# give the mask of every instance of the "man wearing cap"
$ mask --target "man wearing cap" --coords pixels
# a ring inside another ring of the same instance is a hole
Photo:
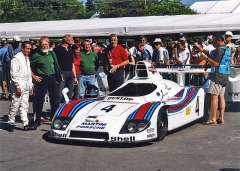
[[[235,46],[234,42],[233,44],[232,41],[233,33],[230,31],[226,31],[224,37],[225,35],[225,42],[226,46],[230,48],[231,52],[233,52]]]
[[[162,42],[160,38],[156,38],[153,42],[155,47],[155,49],[153,53],[153,57],[152,60],[153,64],[164,65],[169,64],[169,60],[168,51],[164,48],[162,46]]]

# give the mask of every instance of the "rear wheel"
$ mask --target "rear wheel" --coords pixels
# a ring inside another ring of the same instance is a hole
[[[168,127],[168,122],[166,110],[163,108],[161,108],[158,114],[157,121],[157,140],[160,141],[164,139],[167,133]]]

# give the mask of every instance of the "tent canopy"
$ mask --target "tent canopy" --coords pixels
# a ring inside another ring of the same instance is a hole
[[[206,14],[186,15],[164,16],[154,16],[134,17],[112,18],[104,18],[73,20],[47,21],[30,22],[8,23],[0,23],[0,38],[11,38],[16,35],[28,38],[45,36],[52,37],[62,37],[63,35],[68,33],[74,36],[84,37],[103,36],[109,36],[112,32],[120,36],[150,35],[161,34],[168,34],[184,32],[184,33],[203,32],[210,32],[231,30],[232,31],[240,31],[240,13],[225,13],[221,14]]]

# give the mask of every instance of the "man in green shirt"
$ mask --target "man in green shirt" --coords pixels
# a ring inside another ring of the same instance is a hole
[[[45,37],[40,40],[40,47],[38,51],[32,55],[30,61],[33,79],[36,81],[35,88],[35,98],[34,103],[36,103],[35,107],[36,115],[35,126],[40,126],[41,122],[43,104],[45,96],[48,90],[50,100],[51,110],[51,115],[50,117],[52,118],[57,108],[58,107],[56,102],[57,92],[57,83],[55,75],[53,57],[57,61],[56,57],[54,52],[50,53],[49,52],[49,43],[48,38]]]
[[[84,40],[83,44],[83,48],[84,48],[82,52],[80,52],[81,60],[80,64],[81,76],[80,94],[80,98],[84,98],[85,92],[87,86],[94,85],[95,81],[95,76],[97,69],[98,71],[99,64],[98,57],[96,53],[92,51],[91,50],[90,42],[88,40]]]

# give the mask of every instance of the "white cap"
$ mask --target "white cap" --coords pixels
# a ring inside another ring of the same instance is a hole
[[[156,38],[153,42],[159,42],[160,44],[161,40],[160,38]]]
[[[13,40],[17,41],[21,41],[21,38],[19,36],[15,36],[14,35]]]
[[[213,38],[213,35],[210,35],[206,38],[211,39]]]
[[[225,35],[228,35],[233,36],[233,33],[231,31],[227,31],[226,30]]]

